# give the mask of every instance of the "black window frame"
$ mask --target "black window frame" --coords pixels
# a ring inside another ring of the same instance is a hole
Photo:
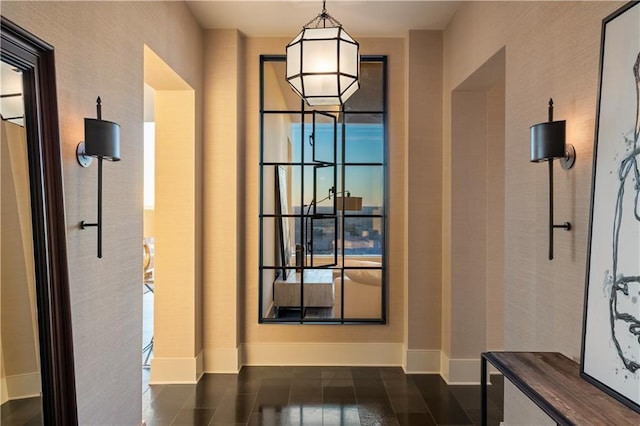
[[[265,139],[265,117],[275,114],[300,114],[303,135],[307,116],[313,115],[313,111],[335,113],[332,108],[310,107],[300,98],[300,109],[294,110],[265,109],[265,62],[286,62],[286,55],[260,55],[259,126],[259,181],[259,270],[258,301],[258,323],[266,324],[387,324],[388,298],[388,203],[388,146],[389,142],[388,131],[388,60],[386,55],[361,55],[361,62],[378,62],[382,64],[382,110],[353,110],[349,108],[349,101],[340,107],[338,124],[341,128],[341,159],[336,166],[341,168],[341,179],[340,188],[345,188],[345,168],[375,166],[382,168],[383,186],[382,213],[378,214],[352,214],[344,212],[336,218],[340,223],[340,238],[344,241],[345,219],[356,218],[369,218],[381,220],[383,230],[380,242],[382,265],[371,269],[381,270],[382,281],[381,286],[381,318],[345,318],[344,305],[344,294],[341,296],[340,317],[305,319],[304,309],[300,309],[300,313],[298,317],[268,318],[263,310],[263,285],[274,285],[263,280],[265,269],[283,270],[283,265],[265,265],[263,256],[265,219],[273,219],[275,224],[282,217],[302,220],[310,215],[304,213],[304,205],[299,206],[299,213],[290,212],[282,216],[275,211],[271,213],[265,213],[264,208],[265,168],[283,166],[301,167],[301,186],[304,186],[304,168],[312,164],[305,161],[304,154],[300,160],[288,162],[278,161],[265,161],[264,143]],[[380,115],[383,128],[383,145],[382,162],[345,162],[345,146],[347,117],[361,114]],[[343,281],[346,269],[366,269],[368,268],[344,266],[344,261],[341,266],[329,265],[334,269],[339,269]],[[343,259],[349,255],[341,249],[339,256]],[[322,266],[305,266],[306,269],[322,269]],[[301,303],[304,297],[304,281],[301,286]],[[296,265],[290,265],[286,269],[296,272]]]

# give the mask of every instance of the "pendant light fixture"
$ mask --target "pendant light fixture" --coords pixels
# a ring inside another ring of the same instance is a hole
[[[319,14],[303,27],[302,31],[286,46],[286,79],[296,93],[311,106],[318,106],[341,105],[359,88],[359,44],[343,29],[342,25],[326,11],[326,1],[323,0],[323,9]]]

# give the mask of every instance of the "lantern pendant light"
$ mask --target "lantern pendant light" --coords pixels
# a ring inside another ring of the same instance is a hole
[[[286,79],[295,92],[310,106],[320,106],[341,105],[359,89],[359,44],[345,31],[340,23],[328,13],[323,0],[323,9],[317,16],[304,26],[302,30],[286,47]]]

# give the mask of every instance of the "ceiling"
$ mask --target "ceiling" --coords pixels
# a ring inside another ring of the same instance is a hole
[[[455,1],[432,1],[416,0],[410,1],[376,0],[327,0],[326,4],[327,12],[342,24],[347,31],[355,37],[402,37],[409,29],[432,30],[444,29],[454,14],[460,3]],[[279,1],[265,0],[238,0],[228,1],[215,0],[211,1],[187,1],[188,7],[204,29],[237,29],[248,36],[281,36],[293,38],[305,25],[322,11],[322,0],[283,0]]]

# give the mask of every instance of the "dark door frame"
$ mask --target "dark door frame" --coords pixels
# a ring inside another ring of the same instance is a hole
[[[0,35],[1,43],[0,56],[3,61],[21,70],[23,74],[23,87],[29,171],[34,250],[42,389],[43,424],[48,425],[78,425],[77,413],[69,289],[64,198],[55,77],[54,48],[5,18],[1,16]]]

